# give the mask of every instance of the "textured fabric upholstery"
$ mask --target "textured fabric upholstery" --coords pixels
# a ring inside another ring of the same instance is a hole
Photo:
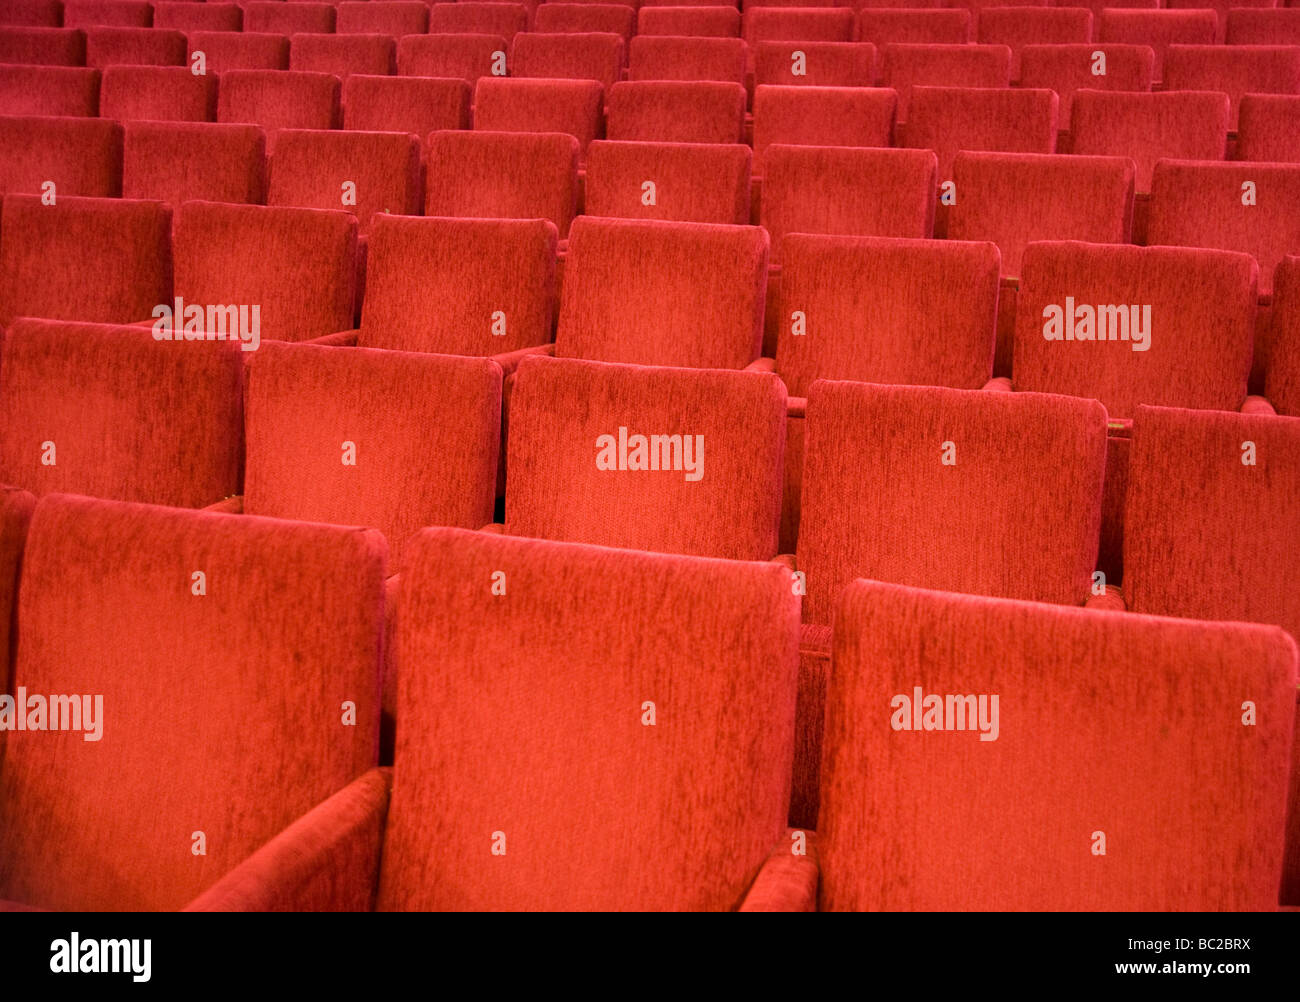
[[[379,660],[383,612],[384,546],[373,532],[59,496],[41,500],[32,519],[24,561],[17,630],[42,642],[20,645],[13,680],[33,693],[102,694],[102,740],[87,742],[78,731],[9,732],[0,773],[0,889],[4,897],[55,910],[171,910],[180,908],[292,822],[374,764],[377,746]],[[355,704],[355,727],[342,725],[344,701]],[[205,595],[194,595],[193,572],[206,574]],[[195,831],[205,838],[206,855],[193,852]]]
[[[0,193],[17,192],[39,195],[46,181],[53,182],[58,195],[113,197],[122,193],[122,127],[114,122],[84,118],[29,116],[0,117]]]
[[[1244,403],[1253,350],[1258,267],[1248,255],[1226,251],[1164,247],[1138,247],[1049,241],[1029,245],[1023,256],[1015,333],[1013,384],[1018,389],[1100,399],[1112,419],[1132,419],[1138,404],[1236,410]],[[1046,307],[1065,308],[1067,296],[1080,305],[1151,306],[1147,349],[1133,351],[1133,340],[1047,340],[1044,336]]]
[[[550,220],[564,238],[575,213],[577,195],[578,141],[570,135],[533,133],[447,132],[431,134],[426,165],[425,215]]]
[[[217,79],[213,74],[195,75],[188,68],[180,66],[149,66],[111,65],[102,70],[100,96],[100,115],[123,123],[133,121],[154,121],[209,122],[215,120],[217,108]]]
[[[289,37],[283,34],[263,32],[198,31],[188,33],[189,51],[188,61],[193,64],[195,52],[203,52],[207,72],[223,74],[231,70],[287,70],[289,62]]]
[[[1291,8],[1271,8],[1265,9],[1229,9],[1226,13],[1226,43],[1233,45],[1300,45],[1300,13]]]
[[[912,89],[915,85],[975,88],[1007,88],[1010,84],[1012,69],[1012,50],[1004,44],[967,44],[957,45],[890,43],[882,47],[882,65],[881,78],[884,86],[894,88],[898,94],[898,122],[906,122]]]
[[[14,322],[6,331],[0,379],[0,480],[40,494],[75,493],[116,500],[194,508],[213,503],[238,491],[242,449],[241,350],[231,341],[169,342],[155,340],[149,328],[24,319]]]
[[[395,780],[382,858],[380,910],[722,910],[736,907],[773,846],[783,838],[789,783],[798,612],[786,569],[772,563],[741,563],[638,553],[449,530],[429,530],[419,537],[404,577],[399,622],[401,720],[438,720],[438,727],[398,729]],[[489,580],[498,569],[506,576],[509,599],[492,595]],[[663,631],[659,615],[667,607],[680,615],[672,631]],[[646,702],[655,704],[656,726],[642,725]],[[430,844],[463,846],[465,851],[430,854]],[[566,839],[582,845],[580,854],[561,850]],[[671,726],[672,742],[655,737]],[[563,718],[565,727],[537,723]]]
[[[569,34],[545,34],[540,30],[517,34],[512,47],[510,73],[516,77],[599,81],[606,90],[620,78],[625,58],[625,43],[621,35],[597,31]]]
[[[65,27],[117,26],[147,28],[152,25],[152,5],[144,0],[64,0],[63,23]]]
[[[393,74],[396,66],[396,43],[392,37],[380,34],[348,34],[344,35],[299,33],[292,36],[290,42],[290,70],[333,74],[343,80],[353,73],[376,75]],[[278,0],[271,0],[281,6],[285,5]]]
[[[742,37],[752,46],[764,40],[791,41],[853,41],[854,13],[849,7],[798,8],[768,8],[748,6],[742,14]]]
[[[477,356],[500,354],[550,342],[555,307],[557,230],[547,220],[408,218],[387,216],[377,219],[369,242],[366,298],[363,305],[358,345],[371,348]],[[503,332],[494,334],[499,319]]]
[[[1207,160],[1224,159],[1231,101],[1222,93],[1185,91],[1147,94],[1084,92],[1076,94],[1073,106],[1071,128],[1073,154],[1106,156],[1128,156],[1137,165],[1136,192],[1144,195],[1151,191],[1151,180],[1155,162],[1161,158]]]
[[[588,150],[584,211],[587,215],[744,225],[750,222],[750,197],[751,150],[744,144],[683,144],[597,141]],[[647,204],[646,181],[654,184],[652,204]]]
[[[503,62],[509,44],[504,36],[489,34],[432,34],[423,36],[407,36],[398,40],[397,55],[398,72],[402,75],[462,79],[472,86],[480,76],[490,75],[496,53]],[[364,6],[371,6],[376,0],[367,0]]]
[[[630,42],[628,79],[634,81],[674,80],[679,81],[715,81],[745,84],[747,45],[738,38],[658,36],[642,34]],[[704,11],[721,10],[726,8],[697,8]]]
[[[611,219],[583,216],[573,223],[565,267],[556,343],[556,355],[600,361],[707,368],[742,368],[758,357],[761,346],[769,244],[766,232],[758,228],[711,224]]]
[[[335,9],[332,4],[304,2],[285,3],[268,0],[248,0],[243,4],[244,14],[244,29],[251,32],[277,33],[291,36],[300,33],[333,33],[335,21]]]
[[[475,87],[473,118],[475,130],[499,132],[560,133],[571,135],[578,140],[580,152],[584,154],[587,146],[593,139],[603,138],[603,87],[595,80],[534,79],[482,77]]]
[[[617,83],[609,90],[607,138],[619,141],[721,143],[742,142],[747,98],[745,88],[741,84],[718,81],[652,80],[636,80]]]
[[[857,15],[856,35],[858,40],[872,42],[879,47],[889,43],[946,44],[963,44],[973,40],[973,19],[970,11],[959,9],[943,10],[921,9],[872,9],[864,6]]]
[[[221,74],[219,92],[217,121],[259,125],[267,132],[268,152],[272,152],[276,135],[280,129],[333,129],[339,122],[340,81],[334,75],[301,71],[229,70]]]
[[[913,88],[904,143],[909,147],[933,149],[938,157],[938,175],[941,182],[952,178],[952,159],[960,150],[981,150],[1047,154],[1055,152],[1058,104],[1057,95],[1051,90],[962,88],[919,86]]]
[[[0,63],[13,64],[62,66],[84,66],[86,50],[85,33],[81,29],[34,26],[6,26],[0,29]]]
[[[342,84],[343,128],[347,130],[408,133],[420,137],[422,149],[430,134],[437,131],[469,128],[471,89],[465,80],[352,74]]]
[[[270,164],[267,204],[326,209],[341,209],[357,216],[361,234],[369,233],[374,216],[386,213],[408,215],[417,214],[420,207],[419,144],[414,136],[388,132],[286,130],[281,133]]]
[[[1279,414],[1300,417],[1300,257],[1286,256],[1278,263],[1274,278],[1274,306],[1269,340],[1267,346],[1265,373],[1265,394]]]
[[[1089,43],[1093,36],[1093,14],[1086,9],[1074,7],[1045,7],[1039,8],[1007,7],[995,6],[979,11],[976,36],[978,43],[1008,45],[1012,53],[1011,78],[1018,81],[1021,76],[1021,58],[1024,48],[1030,45]]]
[[[762,175],[765,171],[765,152],[773,144],[831,146],[890,147],[897,101],[896,92],[888,88],[785,87],[762,86],[755,89],[754,106],[754,132],[755,174]]]
[[[1218,26],[1217,17],[1212,10],[1182,10],[1104,9],[1098,15],[1095,27],[1096,40],[1101,43],[1124,43],[1150,46],[1154,51],[1153,80],[1162,81],[1165,56],[1170,46],[1176,44],[1208,45],[1215,43]]]
[[[36,501],[33,495],[19,488],[0,485],[0,692],[10,693],[12,654],[15,648],[14,631],[20,566],[28,528]]]
[[[1264,910],[1276,907],[1296,676],[1296,644],[1275,628],[1219,623],[1203,624],[947,594],[860,580],[846,591],[837,611],[818,831],[822,910],[1034,910],[1173,911]],[[899,694],[913,700],[918,692],[996,697],[1006,713],[992,742],[975,733],[894,731]],[[1243,697],[1258,704],[1257,726],[1239,724]]]
[[[100,72],[95,69],[80,67],[0,64],[0,113],[10,115],[96,117],[99,110]]]
[[[170,209],[155,202],[61,196],[54,205],[44,205],[39,195],[5,195],[0,220],[0,327],[7,327],[15,317],[27,316],[112,323],[129,323],[149,318],[154,305],[171,301],[171,263],[169,251]]]
[[[110,66],[129,65],[179,66],[185,63],[187,52],[186,34],[176,30],[107,26],[86,28],[86,66],[103,69]]]
[[[431,3],[429,10],[429,34],[468,33],[499,35],[511,42],[517,32],[527,31],[528,11],[524,4],[487,2]]]
[[[261,130],[255,126],[210,123],[132,122],[125,126],[123,169],[123,194],[125,198],[157,199],[176,207],[188,200],[256,204],[263,201],[265,189],[265,138]]]
[[[1274,8],[1284,0],[1167,0],[1166,6],[1171,9],[1198,9],[1209,8],[1215,11],[1217,22],[1217,33],[1214,42],[1221,43],[1225,41],[1226,27],[1231,8]]]
[[[210,2],[199,4],[186,0],[180,3],[173,0],[156,0],[153,5],[153,27],[187,31],[228,31],[237,32],[242,30],[242,9],[238,3]]]
[[[353,0],[344,0],[336,5],[336,21],[335,30],[340,34],[380,34],[399,38],[406,35],[422,35],[426,32],[428,23],[428,6],[418,0],[368,0],[364,3]]]
[[[189,202],[177,209],[175,236],[175,294],[192,304],[260,304],[260,339],[299,341],[352,327],[356,279],[357,222],[345,211]]]
[[[502,372],[491,360],[392,351],[270,343],[257,352],[249,366],[245,512],[284,519],[367,526],[380,530],[388,541],[393,567],[398,569],[408,539],[421,527],[444,524],[476,529],[492,520],[500,424]],[[355,466],[345,463],[346,442],[352,443]]]
[[[779,381],[771,374],[703,371],[530,357],[520,362],[511,399],[504,529],[510,535],[744,560],[766,560],[776,555],[781,494],[786,398]],[[652,456],[656,469],[634,470],[630,452],[626,469],[602,468],[598,461],[601,436],[621,437],[620,428],[629,436],[680,436],[693,453],[668,467],[668,456],[656,449]],[[698,476],[686,467],[688,457],[698,465]]]
[[[754,45],[755,85],[791,85],[841,87],[871,87],[875,81],[876,47],[868,43],[846,42],[803,42],[765,41]],[[801,59],[794,55],[802,52]],[[800,72],[795,72],[796,63]]]
[[[637,36],[708,37],[726,37],[739,38],[741,31],[741,17],[739,11],[733,7],[715,6],[665,7],[645,6],[638,13]]]
[[[1148,46],[1140,45],[1084,43],[1086,44],[1027,45],[1020,51],[1020,87],[1055,90],[1059,99],[1058,128],[1068,129],[1071,122],[1074,94],[1080,90],[1150,91],[1152,86],[1154,53]],[[1105,57],[1105,74],[1093,73],[1093,66],[1101,66],[1094,56],[1100,51]]]
[[[635,32],[636,10],[632,5],[601,3],[572,3],[552,2],[540,5],[537,9],[534,26],[535,32],[557,34],[612,33],[621,36],[625,47]]]
[[[1247,94],[1240,99],[1236,156],[1237,160],[1250,161],[1300,163],[1300,95],[1265,95]]]
[[[0,25],[59,27],[62,22],[62,0],[9,0],[0,11]]]
[[[1245,93],[1300,94],[1300,46],[1275,45],[1265,46],[1174,45],[1166,53],[1164,83],[1169,90],[1201,90],[1228,93],[1232,103],[1228,127],[1230,132],[1237,130],[1239,102]]]

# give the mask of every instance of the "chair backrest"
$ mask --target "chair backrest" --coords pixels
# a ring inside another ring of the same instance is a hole
[[[160,200],[176,207],[189,200],[258,204],[265,199],[266,172],[265,135],[258,126],[179,122],[129,122],[125,127],[122,179],[122,195],[127,198]]]
[[[42,194],[48,181],[53,184],[56,195],[115,197],[122,194],[122,163],[123,131],[119,123],[99,119],[37,116],[0,116],[0,193]]]
[[[745,225],[751,220],[751,149],[743,144],[687,144],[596,141],[588,149],[584,214],[639,219],[653,219]]]

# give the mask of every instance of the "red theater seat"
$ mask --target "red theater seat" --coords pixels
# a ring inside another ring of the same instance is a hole
[[[755,174],[761,176],[765,171],[765,152],[771,144],[822,146],[887,147],[891,145],[897,100],[897,93],[889,88],[850,88],[761,86],[756,88],[754,100],[754,130]]]
[[[85,64],[86,47],[85,32],[79,29],[47,27],[4,26],[0,30],[0,63],[35,65],[81,66]]]
[[[1093,16],[1090,10],[1079,7],[1050,7],[1032,8],[994,5],[978,11],[977,39],[980,43],[1006,45],[1012,52],[1011,78],[1019,81],[1021,76],[1021,54],[1028,45],[1090,43],[1093,37]]]
[[[1264,161],[1300,163],[1300,96],[1247,94],[1240,99],[1236,159],[1246,161]]]
[[[14,487],[0,487],[0,692],[10,693],[12,653],[15,649],[13,628],[21,562],[27,531],[36,501],[30,493]]]
[[[169,203],[174,208],[190,200],[259,204],[265,199],[265,136],[256,126],[209,123],[131,122],[125,126],[122,193],[125,198],[154,199]]]
[[[620,79],[624,62],[625,42],[620,35],[608,33],[552,34],[521,32],[515,37],[511,51],[510,74],[516,77],[599,81],[606,90]]]
[[[588,149],[585,208],[586,215],[746,225],[750,218],[750,190],[751,150],[743,144],[718,145],[597,141]]]
[[[1164,59],[1169,47],[1176,44],[1206,45],[1215,44],[1218,30],[1217,18],[1213,10],[1178,10],[1104,9],[1099,14],[1095,28],[1096,40],[1101,43],[1124,43],[1150,46],[1154,51],[1153,80],[1162,81]]]
[[[742,37],[752,46],[761,41],[829,41],[848,42],[854,40],[854,11],[846,7],[819,7],[797,8],[748,6],[742,16]]]
[[[1300,94],[1300,46],[1273,45],[1269,46],[1211,46],[1173,45],[1166,53],[1164,83],[1168,90],[1201,90],[1228,93],[1232,103],[1228,127],[1232,132],[1237,129],[1238,107],[1242,96],[1248,93]]]
[[[100,72],[95,69],[80,67],[0,64],[0,114],[9,115],[97,117],[99,109]]]
[[[180,507],[201,507],[238,492],[243,447],[241,389],[243,354],[237,341],[158,341],[150,328],[24,319],[11,323],[5,333],[0,380],[0,479],[38,494],[67,493]]]
[[[555,355],[630,364],[741,369],[755,361],[760,353],[769,244],[766,232],[759,228],[711,224],[613,219],[583,216],[574,221],[565,265]]]
[[[578,141],[581,158],[591,140],[604,137],[604,92],[601,83],[592,80],[534,79],[481,77],[475,88],[473,119],[475,129],[494,132],[563,133],[574,137]]]
[[[1049,154],[1055,152],[1058,115],[1057,95],[1050,90],[962,88],[918,86],[913,88],[905,137],[907,147],[935,150],[938,158],[938,176],[941,183],[951,179],[953,158],[961,150],[974,150]]]
[[[875,81],[876,47],[868,43],[846,42],[796,42],[764,41],[754,45],[755,84],[842,87],[871,87]]]
[[[388,132],[286,130],[281,133],[269,165],[268,205],[344,210],[357,217],[360,235],[368,234],[375,214],[389,213],[405,215],[418,214],[420,206],[419,143],[413,135]]]
[[[908,105],[913,85],[973,88],[1009,88],[1012,75],[1012,50],[1005,45],[949,45],[890,43],[883,46],[881,80],[884,86],[894,88],[898,93],[899,101],[897,118],[900,124],[906,122]]]
[[[633,6],[620,4],[547,2],[537,6],[534,28],[539,33],[579,34],[584,33],[617,33],[626,45],[635,33],[637,12]]]
[[[743,85],[717,81],[638,80],[620,82],[609,89],[607,139],[622,141],[728,144],[743,141],[745,111],[747,96]]]
[[[289,37],[280,34],[247,32],[211,32],[202,31],[188,33],[189,63],[194,66],[196,52],[202,52],[206,72],[222,74],[230,70],[287,70],[289,63]]]
[[[1286,795],[1285,755],[1296,682],[1296,645],[1279,630],[1241,624],[1197,624],[940,593],[860,580],[847,589],[837,607],[833,669],[828,697],[819,835],[820,909],[828,911],[1173,911],[1276,910]],[[1225,711],[1235,724],[1244,692],[1258,705],[1258,726],[1219,726]],[[933,722],[955,733],[928,733],[918,701],[941,708]],[[1050,707],[1070,706],[1065,718]]]
[[[770,374],[616,365],[577,360],[530,357],[519,363],[510,408],[504,532],[508,535],[742,560],[766,560],[777,556],[786,400],[780,381]],[[636,453],[636,435],[645,436],[650,450],[642,470]]]
[[[444,525],[478,528],[492,521],[501,415],[501,369],[490,359],[300,344],[268,343],[255,354],[248,367],[247,410],[247,452],[242,509],[245,513],[299,521],[368,526],[381,531],[388,542],[391,570],[397,571],[410,537],[423,526]]]
[[[573,136],[554,133],[446,132],[433,133],[429,138],[426,165],[425,214],[429,216],[550,220],[564,239],[575,213],[578,185],[578,142]]]
[[[91,27],[86,29],[86,65],[102,69],[110,66],[123,65],[180,66],[186,64],[187,42],[184,32],[163,29],[118,27]]]
[[[386,75],[394,73],[396,66],[396,44],[391,36],[372,34],[299,34],[291,35],[289,68],[293,70],[332,74],[345,81],[350,74]]]
[[[409,36],[398,39],[397,66],[400,75],[463,79],[472,86],[482,76],[494,75],[494,67],[499,67],[498,77],[505,74],[508,43],[503,36],[483,34],[440,34],[423,36]]]
[[[63,23],[65,27],[81,28],[99,26],[111,26],[149,28],[152,24],[152,5],[144,0],[64,0]]]
[[[1198,9],[1209,8],[1214,11],[1217,19],[1217,30],[1215,42],[1222,44],[1225,40],[1225,29],[1233,9],[1258,8],[1273,8],[1279,6],[1284,0],[1167,0],[1167,6],[1171,9]],[[1279,39],[1268,44],[1281,44]]]
[[[169,238],[171,211],[161,203],[102,198],[59,197],[54,205],[43,204],[40,196],[11,194],[4,196],[0,222],[0,327],[6,328],[15,318],[27,316],[109,323],[133,323],[150,317],[153,306],[171,301]]]
[[[238,3],[214,2],[196,3],[189,0],[178,2],[171,0],[157,0],[153,5],[153,27],[179,30],[184,32],[201,31],[242,31],[242,9]]]
[[[100,96],[100,115],[123,123],[131,121],[165,121],[210,122],[216,118],[218,88],[216,76],[212,74],[196,75],[184,66],[148,66],[112,65],[102,70]]]
[[[630,46],[628,80],[724,81],[744,85],[746,76],[747,45],[737,38],[686,37],[642,35],[633,39]]]
[[[17,192],[40,195],[46,182],[52,183],[55,195],[115,197],[122,193],[122,127],[115,122],[86,118],[0,116],[0,193]]]
[[[41,500],[30,525],[18,617],[18,634],[42,637],[41,644],[19,644],[13,682],[35,692],[96,693],[102,741],[71,731],[9,733],[0,777],[0,833],[7,850],[0,860],[0,897],[51,910],[174,910],[185,906],[293,822],[375,764],[378,735],[380,650],[382,640],[384,547],[377,533],[59,496]],[[352,883],[369,884],[369,875],[334,874],[330,890],[352,908],[364,907],[370,890],[348,895]],[[340,726],[344,701],[355,706],[356,726]],[[297,693],[293,698],[249,700],[260,692]]]
[[[964,44],[973,40],[973,20],[970,11],[962,9],[874,9],[864,6],[857,15],[856,36],[858,40],[873,43],[879,47],[889,43],[930,44]]]
[[[274,33],[291,36],[298,33],[333,33],[335,25],[335,7],[328,3],[300,2],[272,2],[268,0],[249,0],[243,4],[244,16],[244,29],[251,32]]]
[[[512,41],[516,33],[527,31],[529,12],[523,4],[490,2],[459,2],[455,3],[434,3],[429,6],[429,34],[460,34],[464,33],[498,35]]]
[[[441,130],[467,129],[469,125],[471,86],[462,79],[438,79],[419,77],[396,77],[353,74],[342,85],[342,102],[343,126],[345,130],[400,132],[416,135],[424,143],[432,133]]]
[[[249,70],[229,70],[220,75],[217,121],[228,123],[254,124],[263,128],[267,135],[268,153],[273,151],[276,135],[282,129],[333,129],[339,122],[340,81],[330,74],[297,71]]]
[[[1070,126],[1074,94],[1080,90],[1151,91],[1154,53],[1148,46],[1115,44],[1102,45],[1093,43],[1069,45],[1027,45],[1021,52],[1019,84],[1024,88],[1050,89],[1057,92],[1059,99],[1058,127],[1065,131]]]
[[[1276,9],[1228,9],[1226,20],[1226,42],[1231,45],[1300,45],[1300,10],[1280,7]]]
[[[61,25],[63,5],[61,0],[9,0],[0,9],[0,25],[57,27]]]
[[[741,15],[734,6],[718,5],[703,6],[644,6],[638,11],[637,36],[716,37],[739,38],[741,33]]]
[[[363,3],[352,0],[343,0],[336,4],[336,21],[335,30],[340,34],[379,34],[399,38],[406,35],[423,35],[428,29],[428,6],[418,0],[367,0]]]
[[[260,305],[260,340],[300,341],[350,328],[354,314],[357,221],[344,211],[188,202],[177,209],[175,231],[175,293],[187,303]]]
[[[1300,418],[1300,257],[1286,256],[1277,266],[1274,277],[1274,297],[1271,328],[1265,346],[1264,361],[1266,398],[1275,406],[1279,414]]]

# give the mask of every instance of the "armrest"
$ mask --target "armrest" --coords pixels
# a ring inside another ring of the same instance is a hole
[[[745,367],[744,371],[748,372],[771,373],[775,373],[775,359],[767,357],[760,357]]]
[[[504,525],[501,523],[497,523],[493,522],[482,527],[479,531],[499,535],[504,535]]]
[[[772,851],[764,862],[738,910],[742,912],[811,912],[816,910],[819,875],[817,853],[816,832],[803,829],[788,829],[786,837]],[[798,855],[793,852],[796,843],[793,836],[800,831],[804,837],[806,854]]]
[[[1009,377],[994,377],[987,381],[981,389],[985,391],[1000,392],[1013,392],[1012,383]]]
[[[804,418],[806,415],[806,407],[807,401],[806,397],[796,397],[792,396],[787,398],[787,418]]]
[[[199,510],[211,512],[239,514],[244,514],[244,499],[242,495],[235,495],[206,506]]]
[[[1090,594],[1084,604],[1085,608],[1097,611],[1108,612],[1126,612],[1126,604],[1121,587],[1107,584],[1103,595]]]
[[[794,554],[778,554],[770,561],[781,564],[793,573],[797,569],[796,562],[796,558]]]
[[[391,770],[374,767],[289,826],[191,902],[185,911],[371,911],[377,886],[380,852],[391,786]]]
[[[1241,414],[1276,416],[1277,412],[1269,400],[1262,396],[1248,395],[1241,408]]]
[[[302,343],[315,345],[336,346],[347,346],[356,347],[359,335],[359,329],[351,329],[304,340]]]
[[[506,353],[493,355],[490,357],[502,367],[503,379],[512,375],[523,358],[533,355],[554,356],[554,344],[546,344],[520,349]]]

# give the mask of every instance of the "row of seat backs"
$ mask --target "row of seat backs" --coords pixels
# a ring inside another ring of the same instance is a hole
[[[400,593],[401,720],[438,725],[400,727],[386,824],[383,793],[343,802],[359,841],[347,841],[329,876],[252,867],[220,880],[289,825],[310,844],[320,805],[374,763],[384,605],[382,540],[366,531],[55,496],[41,500],[31,517],[18,600],[17,692],[103,695],[100,741],[74,731],[7,732],[0,768],[0,898],[20,906],[65,910],[176,909],[231,893],[256,900],[259,877],[294,889],[297,906],[403,909],[726,909],[738,906],[769,852],[791,852],[784,821],[791,774],[799,605],[783,566],[664,555],[439,529],[417,538]],[[1297,676],[1295,643],[1278,628],[1125,616],[856,581],[837,605],[818,853],[822,909],[1270,909],[1277,905]],[[897,698],[928,692],[998,697],[996,741],[963,731],[913,733],[897,728]],[[202,595],[191,587],[194,570],[207,574]],[[577,839],[581,854],[556,849]]]

